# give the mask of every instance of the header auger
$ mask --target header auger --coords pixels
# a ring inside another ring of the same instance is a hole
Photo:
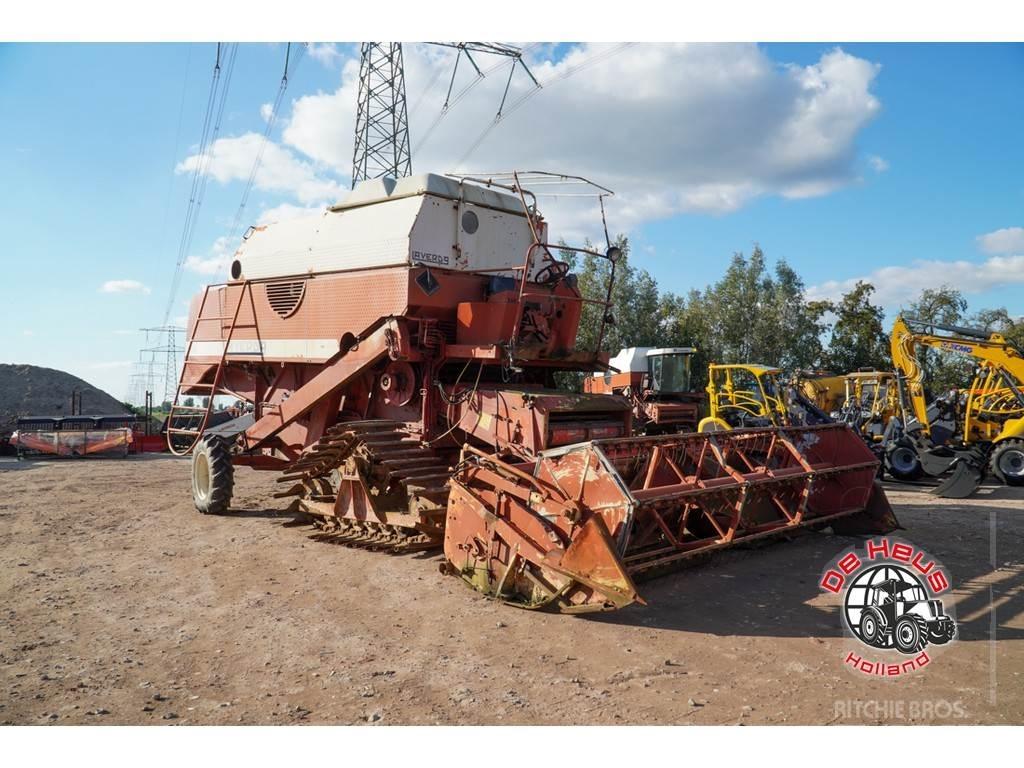
[[[317,538],[354,546],[398,552],[445,548],[446,568],[483,592],[516,605],[573,612],[617,608],[639,600],[633,580],[705,552],[800,528],[823,526],[876,532],[896,525],[883,495],[873,481],[878,462],[846,426],[742,430],[726,434],[633,437],[633,403],[617,395],[558,391],[555,372],[607,370],[609,356],[601,350],[619,249],[585,252],[610,261],[609,280],[599,296],[583,296],[568,266],[551,254],[573,248],[551,245],[534,196],[520,184],[527,177],[549,191],[552,184],[585,186],[601,200],[611,192],[576,177],[516,173],[479,179],[427,176],[361,182],[344,202],[317,215],[251,229],[231,265],[231,281],[209,287],[193,301],[179,398],[210,397],[204,407],[174,408],[168,438],[193,455],[193,495],[198,510],[217,513],[230,504],[233,465],[280,471],[280,495],[317,528]],[[585,304],[596,305],[600,324],[594,349],[577,347],[577,328]],[[211,429],[207,423],[216,396],[241,403],[239,418]]]

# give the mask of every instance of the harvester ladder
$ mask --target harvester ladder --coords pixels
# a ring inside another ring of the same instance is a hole
[[[212,286],[206,286],[196,317],[196,322],[186,348],[181,376],[167,420],[167,444],[171,453],[180,456],[188,455],[197,445],[205,430],[214,407],[214,398],[218,391],[230,344],[237,326],[238,315],[247,292],[252,302],[252,290],[249,280],[243,281],[234,310],[230,315],[202,316]],[[197,340],[200,323],[215,321],[221,323],[230,320],[219,359],[211,382],[189,383],[185,381],[193,346]],[[207,390],[206,406],[185,405],[179,403],[183,396],[183,390],[198,390]],[[186,436],[188,445],[182,449],[182,443],[175,444],[174,435]],[[255,327],[255,305],[253,301],[253,327]]]

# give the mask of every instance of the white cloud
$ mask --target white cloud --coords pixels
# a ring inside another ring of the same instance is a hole
[[[151,294],[150,288],[137,280],[127,279],[121,279],[119,280],[110,280],[103,283],[99,290],[104,293],[132,293]]]
[[[345,190],[338,182],[320,174],[313,163],[299,159],[289,150],[273,142],[267,142],[261,163],[254,181],[256,188],[265,191],[292,194],[301,202],[308,203],[326,201],[335,201],[341,197]],[[209,150],[208,174],[221,183],[247,180],[263,140],[263,136],[252,131],[241,136],[218,139]],[[176,167],[176,173],[190,173],[204,162],[204,156],[196,154],[188,157]]]
[[[807,298],[811,300],[826,299],[836,300],[854,287],[858,279],[870,283],[877,289],[872,299],[884,308],[891,309],[916,299],[922,290],[948,284],[968,295],[981,293],[1004,285],[1024,285],[1024,255],[1010,256],[993,256],[980,263],[963,260],[950,261],[932,260],[917,260],[908,265],[883,267],[861,277],[838,281],[829,281],[807,288]]]
[[[135,335],[140,332],[137,330],[121,329],[113,330],[113,334],[122,336]]]
[[[26,337],[30,337],[34,336],[34,331],[30,329],[24,329],[22,333],[22,335]]]
[[[868,161],[874,171],[880,173],[887,171],[889,169],[890,165],[887,160],[877,155],[868,155]]]
[[[184,262],[184,267],[188,270],[203,275],[212,275],[227,274],[235,249],[232,249],[227,236],[222,236],[215,240],[206,256],[189,255]]]
[[[1019,253],[1024,252],[1024,227],[1009,227],[978,236],[976,240],[980,248],[985,252],[996,254]]]
[[[555,62],[548,46],[531,47],[529,68],[545,87],[537,91],[521,71],[514,75],[501,122],[494,121],[507,78],[509,62],[482,54],[477,62],[489,76],[476,82],[469,67],[460,66],[449,112],[439,120],[455,57],[453,50],[411,43],[404,50],[414,172],[487,171],[536,168],[584,175],[617,191],[608,208],[609,229],[626,232],[640,223],[686,212],[718,214],[732,212],[767,194],[797,199],[824,195],[858,180],[856,138],[881,109],[872,89],[880,66],[835,48],[807,67],[779,63],[754,44],[577,44]],[[260,216],[261,222],[338,202],[349,189],[359,71],[358,52],[328,44],[312,44],[308,55],[339,69],[338,88],[299,96],[282,119],[281,140],[268,142],[255,184],[259,190],[284,195],[285,201]],[[252,132],[219,139],[212,148],[208,174],[222,183],[247,180],[263,136]],[[581,234],[597,235],[602,231],[596,205],[564,197],[540,200],[552,227],[551,237],[578,241]],[[192,258],[191,268],[210,275],[222,266],[222,254]],[[176,167],[179,174],[194,170],[204,159],[194,153]]]
[[[341,84],[338,89],[330,93],[319,92],[300,97],[292,103],[292,114],[282,133],[282,141],[316,161],[332,167],[335,172],[347,179],[351,179],[355,118],[358,93],[359,63],[355,58],[349,58],[342,67]],[[411,87],[410,78],[415,78],[414,71],[407,62],[407,93],[417,93]],[[415,166],[423,167],[418,158],[414,158]]]
[[[502,66],[468,92],[430,132],[445,97],[454,53],[420,44],[405,46],[407,90],[410,96],[410,127],[415,171],[484,170],[534,168],[578,173],[615,189],[618,194],[609,211],[611,228],[622,231],[640,222],[684,212],[723,213],[736,210],[759,196],[778,195],[794,198],[823,195],[856,180],[856,137],[881,108],[871,89],[880,66],[835,48],[810,66],[782,66],[754,44],[638,44],[623,49],[606,43],[575,46],[560,61],[532,60],[530,67],[544,87],[515,110],[516,101],[533,89],[521,72],[514,77],[503,120],[473,149],[482,132],[493,123],[508,70]],[[343,65],[338,89],[297,98],[282,135],[282,142],[344,179],[350,172],[358,72],[358,60],[348,56]],[[459,93],[472,79],[461,69],[453,93]],[[497,62],[483,58],[484,71]]]
[[[90,363],[87,367],[93,370],[105,370],[127,368],[134,364],[130,361],[112,361],[110,362],[100,362]]]
[[[325,206],[310,206],[306,207],[285,203],[265,210],[261,212],[257,222],[260,225],[297,218],[323,212]]]
[[[313,59],[326,66],[334,66],[332,65],[343,56],[335,43],[320,43],[310,42],[307,47],[307,54]]]
[[[269,122],[270,119],[273,113],[273,105],[269,103],[263,103],[260,107],[260,115],[264,122]]]

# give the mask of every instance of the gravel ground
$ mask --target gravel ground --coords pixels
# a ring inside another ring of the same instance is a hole
[[[842,666],[851,644],[840,632],[837,598],[821,593],[816,582],[826,562],[858,540],[813,533],[785,543],[722,554],[707,564],[639,585],[649,604],[590,618],[530,613],[492,603],[438,572],[438,554],[391,556],[313,542],[308,529],[279,514],[285,504],[270,497],[274,476],[238,469],[234,513],[220,517],[201,517],[190,505],[187,461],[148,456],[123,460],[0,462],[0,722],[7,724],[280,724],[295,723],[410,724],[723,724],[920,722],[1021,724],[1024,715],[1024,489],[988,488],[966,502],[933,499],[920,487],[886,485],[906,538],[941,560],[952,574],[960,639],[935,654],[932,664],[903,680],[870,679]]]

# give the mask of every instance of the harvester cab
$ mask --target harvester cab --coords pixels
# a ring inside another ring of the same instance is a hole
[[[609,371],[596,373],[584,380],[584,389],[587,393],[620,395],[628,399],[633,407],[635,432],[645,434],[657,434],[696,431],[705,394],[692,389],[691,362],[696,349],[692,347],[672,347],[666,348],[632,347],[623,349],[609,361]]]
[[[955,623],[944,611],[941,601],[929,598],[920,584],[893,578],[872,585],[868,588],[867,605],[861,612],[859,626],[860,634],[864,641],[877,647],[888,647],[893,644],[903,654],[917,653],[926,647],[929,642],[940,644],[948,643],[954,637],[956,629]]]
[[[893,529],[896,521],[874,477],[878,462],[845,425],[743,431],[726,436],[692,434],[632,437],[633,404],[621,395],[591,392],[576,395],[556,389],[556,372],[606,370],[610,359],[602,350],[619,253],[548,243],[548,227],[529,185],[558,196],[558,184],[591,191],[601,203],[611,192],[581,178],[530,172],[474,178],[430,175],[362,182],[344,202],[315,215],[255,228],[234,257],[228,282],[207,287],[192,303],[179,397],[168,419],[168,441],[178,453],[192,453],[193,502],[205,514],[229,509],[236,466],[279,471],[279,494],[326,541],[395,553],[444,548],[444,569],[487,595],[520,606],[573,612],[614,609],[640,600],[633,579],[702,553],[811,526],[879,534]],[[607,282],[596,296],[584,295],[567,264],[551,255],[566,250],[608,261]],[[649,384],[664,392],[682,385],[686,367],[672,354],[657,356]],[[245,417],[213,434],[207,429],[213,400],[225,397],[243,400]],[[577,328],[586,305],[600,318],[593,347],[578,344]],[[189,398],[204,398],[207,408],[184,404]]]

